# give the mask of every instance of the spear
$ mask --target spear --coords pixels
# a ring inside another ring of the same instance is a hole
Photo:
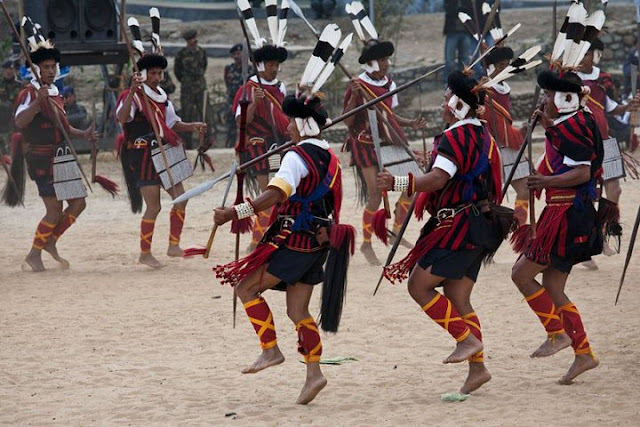
[[[346,112],[334,119],[329,119],[322,130],[329,128],[362,111],[388,98],[413,86],[433,74],[442,69],[445,65],[441,65],[418,77],[408,82],[403,84],[388,92]],[[213,179],[205,182],[187,191],[173,200],[171,203],[176,204],[203,193],[212,188],[216,183],[229,177],[229,172]],[[238,166],[237,174],[244,171],[267,158],[273,155],[284,151],[297,144],[291,140],[281,145]]]
[[[227,184],[223,197],[222,203],[222,207],[224,207],[233,181],[233,177],[235,176],[237,167],[237,163],[235,159],[232,163],[231,171],[229,172],[230,178]],[[217,231],[218,225],[214,224],[209,237],[203,257],[205,259],[209,257],[210,251]]]
[[[632,255],[640,223],[640,204],[638,208],[633,229],[630,240],[629,245],[620,281],[614,305],[617,305],[618,301],[625,278],[627,269]]]
[[[80,171],[82,176],[91,192],[93,192],[91,185],[84,172],[78,159],[78,156],[67,132],[63,125],[59,116],[57,108],[51,99],[47,97],[47,101],[53,117],[55,124],[62,135],[74,158]],[[2,9],[8,24],[11,29],[14,36],[17,40],[23,55],[25,58],[33,76],[42,88],[42,81],[31,60],[23,39],[18,32],[8,11],[4,4],[4,0],[0,0],[0,6]]]

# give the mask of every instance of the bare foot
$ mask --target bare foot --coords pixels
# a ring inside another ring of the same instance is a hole
[[[320,373],[320,376],[308,377],[296,402],[298,404],[307,404],[311,402],[322,389],[326,386],[327,382],[326,378]]]
[[[363,254],[364,255],[366,260],[370,265],[377,266],[381,265],[381,263],[374,252],[370,242],[368,243],[363,242],[360,248],[360,250]]]
[[[593,271],[598,270],[598,266],[593,259],[581,263],[581,265],[589,270]]]
[[[548,337],[542,345],[529,356],[532,358],[537,358],[546,357],[550,356],[567,347],[571,346],[571,338],[565,333],[560,334],[556,334]]]
[[[144,253],[140,255],[139,260],[140,263],[152,267],[150,268],[159,269],[165,266],[157,260],[151,253]]]
[[[473,363],[469,363],[469,371],[468,376],[460,390],[460,393],[464,394],[468,394],[476,390],[486,383],[491,380],[492,376],[483,363],[475,363],[471,362]]]
[[[172,245],[170,244],[167,251],[167,256],[172,257],[183,257],[184,253],[183,249],[178,245]]]
[[[250,366],[240,371],[244,374],[256,373],[269,367],[277,365],[283,363],[285,359],[283,355],[277,346],[273,347],[274,348],[264,350],[255,362]]]
[[[581,374],[587,371],[595,368],[599,365],[599,361],[594,355],[590,354],[584,355],[576,355],[574,361],[571,366],[567,372],[557,383],[564,385],[568,385],[572,384],[574,379]]]
[[[403,238],[401,238],[400,245],[406,248],[411,249],[415,246],[414,245],[410,243],[410,242]],[[390,235],[389,238],[389,244],[392,245],[395,243],[396,235],[397,237],[397,233],[394,229],[395,237],[394,235]]]
[[[618,253],[616,250],[611,247],[607,241],[604,241],[603,243],[603,247],[602,254],[606,256],[612,256],[617,254]]]
[[[458,363],[463,362],[467,360],[476,353],[483,350],[483,345],[481,341],[471,334],[467,338],[462,341],[457,343],[456,348],[451,355],[446,358],[442,363]]]
[[[46,270],[42,262],[41,255],[41,251],[39,250],[32,249],[27,256],[24,261],[21,267],[23,271],[28,271],[28,267],[34,272],[41,272]]]
[[[49,240],[43,249],[47,252],[52,256],[54,260],[61,264],[61,267],[64,271],[70,267],[70,263],[65,259],[59,255],[56,245],[56,241],[53,239],[49,239]]]

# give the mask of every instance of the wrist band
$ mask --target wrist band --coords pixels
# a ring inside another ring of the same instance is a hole
[[[392,189],[393,191],[397,191],[402,192],[407,190],[409,185],[409,176],[405,175],[406,176],[394,176],[394,179]]]
[[[411,173],[409,173],[408,178],[409,181],[407,191],[406,189],[408,197],[411,197],[416,192],[415,185],[415,176]]]
[[[255,213],[253,205],[248,201],[233,206],[234,209],[236,213],[237,218],[240,219],[248,218],[254,215]]]

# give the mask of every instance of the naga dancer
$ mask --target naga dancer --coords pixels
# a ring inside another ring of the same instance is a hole
[[[241,123],[241,108],[240,103],[243,99],[243,93],[246,93],[248,104],[246,113],[245,140],[236,142],[236,150],[239,154],[242,163],[266,153],[274,144],[278,145],[289,139],[288,130],[289,120],[282,110],[282,103],[286,94],[285,84],[277,79],[281,64],[287,60],[288,53],[284,45],[287,26],[286,13],[278,20],[275,14],[277,9],[275,0],[267,0],[267,18],[272,44],[267,44],[258,31],[255,18],[248,0],[239,0],[238,5],[242,11],[245,25],[254,41],[253,60],[256,67],[257,74],[250,77],[243,87],[239,88],[235,96],[232,107],[235,112],[236,123],[239,131]],[[264,191],[268,185],[270,168],[269,161],[265,159],[246,171],[247,182],[254,193]],[[251,243],[248,249],[249,253],[256,247],[269,225],[270,211],[259,212],[253,226]],[[283,0],[282,8],[288,7]],[[244,226],[239,232],[244,232]]]
[[[501,198],[501,165],[497,146],[484,125],[478,118],[484,108],[485,88],[463,72],[454,71],[449,76],[442,106],[442,116],[448,127],[434,142],[434,149],[431,154],[432,170],[424,175],[393,176],[387,171],[378,174],[377,182],[380,189],[407,192],[410,196],[417,192],[416,212],[420,219],[425,208],[431,215],[414,247],[404,259],[385,268],[383,275],[392,282],[408,279],[408,289],[411,296],[428,316],[450,333],[457,342],[455,350],[443,362],[456,363],[469,361],[468,375],[459,392],[466,394],[476,390],[492,378],[485,365],[480,321],[469,300],[483,260],[490,259],[506,235],[493,212],[499,210],[495,205]],[[513,222],[513,212],[504,207],[506,215],[504,219],[507,230]],[[441,286],[444,293],[436,291]]]
[[[347,88],[344,99],[344,112],[349,111],[369,100],[395,89],[396,85],[387,74],[391,65],[390,58],[394,52],[394,45],[389,41],[378,40],[378,33],[365,13],[360,2],[351,2],[346,10],[350,14],[358,35],[365,45],[358,60],[365,71],[352,80]],[[382,200],[382,193],[376,186],[376,178],[378,171],[378,163],[385,159],[377,159],[372,134],[366,111],[346,119],[345,123],[349,129],[349,137],[344,148],[352,152],[352,164],[355,168],[362,187],[361,194],[366,202],[362,219],[363,242],[360,248],[366,259],[372,265],[381,265],[372,247],[371,238],[374,231],[374,218]],[[402,128],[426,129],[426,121],[421,117],[414,119],[403,118],[393,111],[400,105],[396,95],[379,104],[382,112],[379,116],[378,127],[382,148],[409,146]],[[404,192],[395,204],[393,232],[397,233],[406,217],[411,200]],[[409,161],[415,174],[420,168],[408,157],[405,163]],[[367,41],[363,29],[370,35],[371,39]],[[406,156],[404,149],[399,148],[399,152]],[[386,233],[385,229],[375,234]]]
[[[536,174],[526,179],[529,189],[538,191],[545,190],[546,205],[538,221],[536,236],[525,243],[516,245],[523,254],[513,267],[512,279],[542,323],[548,334],[548,338],[532,357],[548,356],[570,345],[574,348],[575,358],[569,370],[560,380],[560,384],[570,384],[574,378],[587,370],[597,367],[598,361],[592,351],[578,310],[565,293],[565,286],[573,265],[588,260],[602,250],[602,227],[593,205],[596,195],[596,183],[601,173],[603,154],[602,140],[594,115],[580,106],[580,100],[589,91],[574,72],[555,73],[549,70],[539,74],[538,83],[545,91],[544,110],[538,109],[535,113],[540,124],[546,129],[545,154]],[[535,277],[542,272],[542,283],[537,282]]]
[[[34,76],[27,87],[20,92],[16,100],[15,123],[19,133],[14,136],[14,156],[12,168],[22,169],[23,165],[22,156],[26,160],[29,176],[35,182],[47,212],[38,225],[31,250],[25,259],[24,269],[31,268],[35,273],[45,270],[40,254],[44,248],[64,268],[69,268],[69,263],[58,254],[56,245],[60,237],[76,220],[86,207],[86,189],[83,184],[80,170],[76,161],[65,141],[63,131],[56,126],[60,122],[68,136],[94,141],[98,138],[91,125],[87,130],[81,131],[70,126],[66,117],[63,99],[54,83],[60,72],[60,51],[42,34],[38,25],[25,16],[22,24],[29,43],[30,59],[38,76]],[[24,176],[24,169],[15,174]],[[22,200],[23,195],[19,193],[17,199]],[[63,201],[69,205],[63,210]],[[16,182],[24,182],[18,178]],[[23,192],[25,186],[20,186]]]
[[[118,100],[116,110],[117,117],[124,130],[124,139],[120,152],[124,174],[131,201],[132,212],[141,212],[143,199],[146,205],[140,227],[140,251],[139,262],[158,269],[164,266],[150,253],[156,219],[161,209],[160,194],[160,185],[174,198],[185,192],[182,181],[192,175],[192,168],[186,157],[181,141],[176,132],[206,132],[206,124],[201,122],[186,123],[181,121],[167,95],[159,85],[162,80],[167,61],[162,52],[159,40],[159,18],[152,8],[151,12],[154,29],[152,37],[154,52],[145,54],[140,38],[139,22],[134,18],[130,18],[128,23],[134,37],[133,46],[143,56],[136,62],[138,71],[132,76],[130,88],[122,92]],[[167,255],[173,257],[182,257],[183,251],[179,245],[185,218],[186,201],[174,205],[170,213],[170,234]],[[164,158],[170,166],[169,175]],[[163,141],[156,141],[159,136]]]
[[[321,73],[324,63],[317,64],[310,73],[304,73],[297,96],[288,95],[283,102],[283,110],[290,119],[288,131],[296,145],[283,156],[279,170],[263,192],[254,199],[229,207],[215,209],[214,222],[220,226],[229,221],[250,217],[275,206],[274,221],[255,250],[244,258],[213,268],[218,278],[234,287],[260,340],[262,353],[254,363],[241,372],[254,373],[283,362],[284,357],[278,346],[273,315],[262,293],[269,289],[285,290],[287,299],[287,314],[296,326],[300,353],[304,356],[307,368],[306,382],[297,400],[299,404],[309,403],[328,383],[321,371],[319,363],[322,355],[322,343],[317,323],[308,310],[314,286],[324,281],[320,322],[323,331],[337,332],[345,290],[349,253],[353,252],[355,228],[339,223],[342,194],[341,168],[338,159],[321,135],[320,130],[328,121],[328,116],[317,95],[317,91],[330,73]],[[339,38],[340,30],[334,25]]]

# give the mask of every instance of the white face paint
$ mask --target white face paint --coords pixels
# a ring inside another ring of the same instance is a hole
[[[487,68],[487,76],[491,76],[495,71],[496,69],[494,65],[495,64],[489,64]]]
[[[256,65],[258,73],[259,72],[263,72],[265,71],[265,67],[264,62],[258,62]]]
[[[598,50],[594,50],[593,57],[593,64],[596,65],[600,63],[602,56],[602,51]]]
[[[379,64],[377,60],[376,60],[368,62],[369,63],[363,64],[363,69],[368,73],[372,73],[376,72],[380,70]]]
[[[555,92],[554,99],[554,103],[557,108],[559,113],[567,113],[575,111],[579,108],[579,98],[578,94],[574,93],[566,92]]]
[[[307,118],[295,118],[295,123],[301,137],[306,137],[317,136],[320,132],[320,128],[316,121],[311,117]]]
[[[452,113],[458,120],[462,120],[466,117],[470,110],[470,106],[456,95],[452,95],[447,105]]]

